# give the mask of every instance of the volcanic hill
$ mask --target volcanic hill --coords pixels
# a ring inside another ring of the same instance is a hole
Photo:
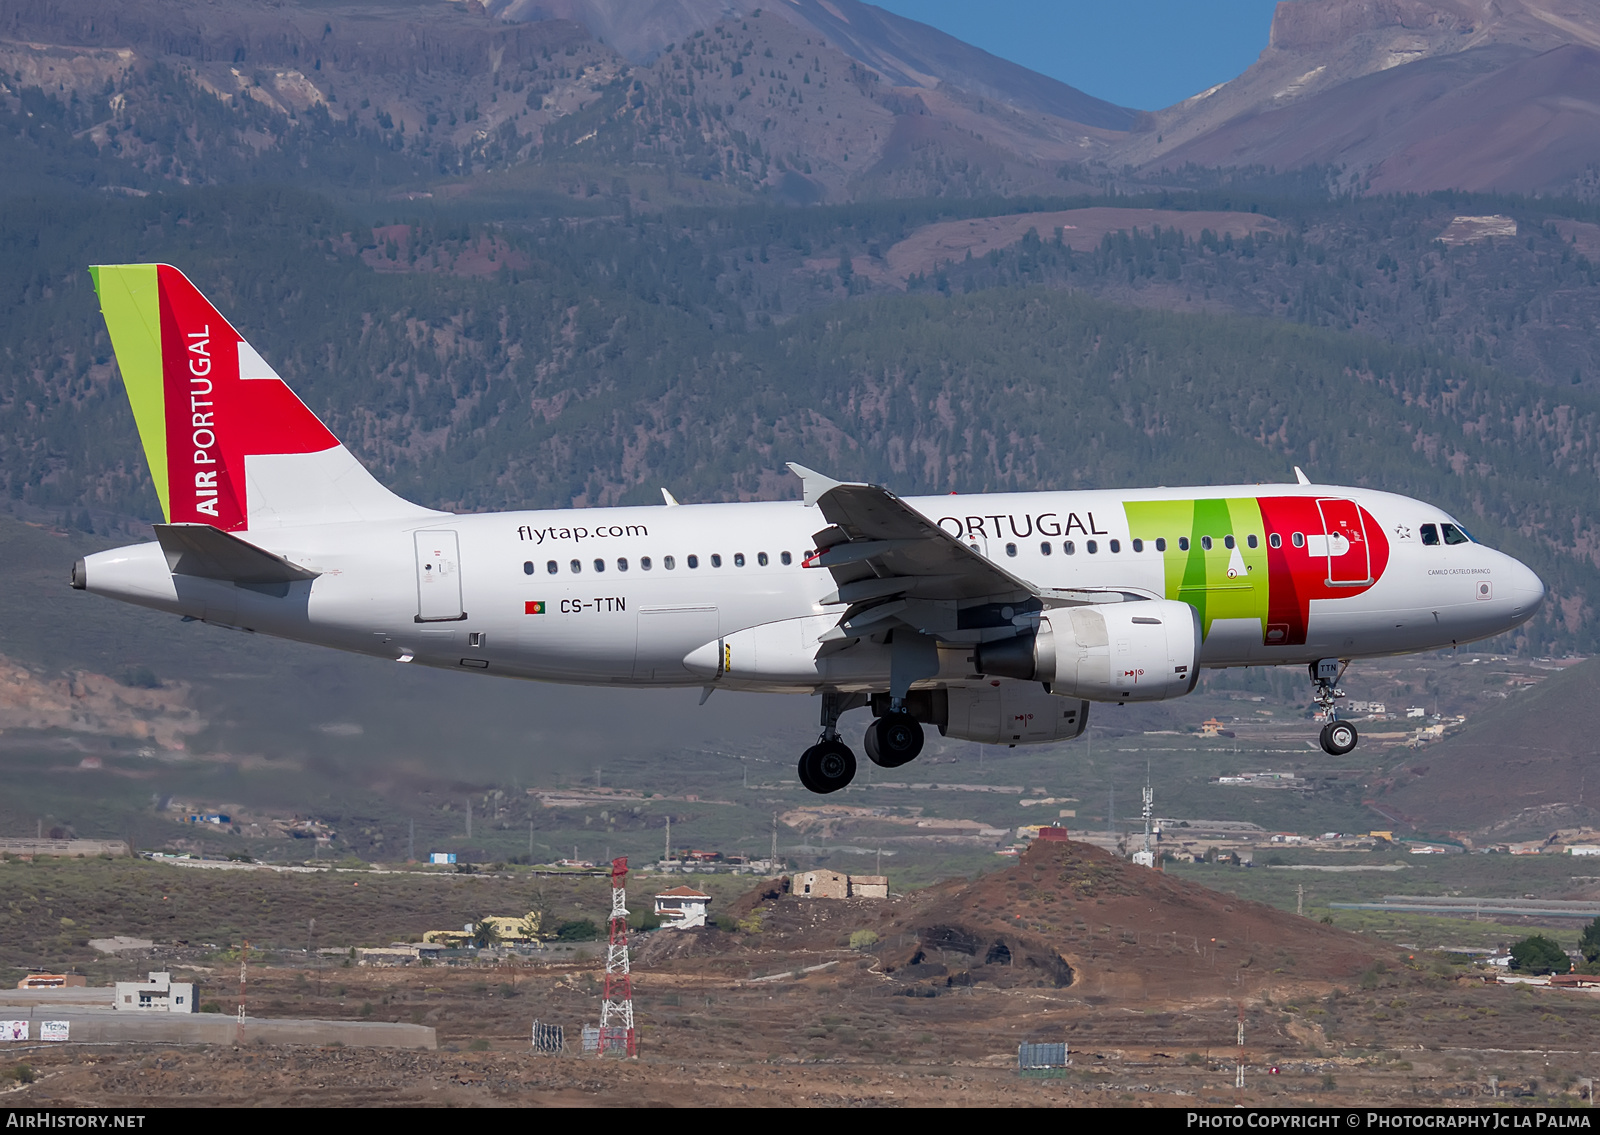
[[[800,899],[769,883],[723,912],[762,930],[742,937],[745,950],[812,951],[822,958],[849,934],[869,930],[878,937],[867,949],[878,958],[874,968],[911,996],[934,996],[972,986],[1061,989],[1089,1004],[1159,1001],[1191,1004],[1345,982],[1373,968],[1399,962],[1383,944],[1134,864],[1088,844],[1074,841],[1039,841],[1011,866],[972,881],[954,879],[891,901]],[[720,940],[686,952],[725,954],[734,944]],[[665,960],[662,943],[647,950],[646,965]]]

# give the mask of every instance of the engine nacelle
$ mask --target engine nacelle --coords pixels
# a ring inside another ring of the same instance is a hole
[[[1061,697],[1110,702],[1163,700],[1188,694],[1197,682],[1201,631],[1197,610],[1185,603],[1167,599],[1053,609],[1041,615],[1037,632],[979,646],[974,659],[980,673],[1040,682]]]
[[[1045,692],[1039,685],[1001,682],[966,686],[951,686],[944,690],[930,692],[936,711],[933,720],[945,737],[991,744],[1037,744],[1070,740],[1082,734],[1087,725],[1089,706],[1086,701],[1065,699]]]

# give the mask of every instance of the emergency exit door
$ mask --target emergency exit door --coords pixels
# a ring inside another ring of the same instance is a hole
[[[418,595],[418,611],[415,622],[459,621],[467,618],[463,610],[457,533],[453,531],[425,530],[414,533]]]

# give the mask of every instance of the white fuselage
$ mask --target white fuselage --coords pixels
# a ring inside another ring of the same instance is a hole
[[[793,621],[793,644],[804,653],[844,610],[821,602],[837,587],[828,570],[801,566],[827,521],[797,501],[451,515],[382,522],[253,529],[238,535],[319,574],[314,580],[280,585],[244,585],[170,573],[159,544],[152,543],[102,552],[86,559],[86,590],[209,622],[396,660],[542,681],[629,686],[707,685],[707,675],[684,658],[739,631]],[[1544,598],[1539,578],[1517,560],[1476,543],[1424,546],[1415,534],[1451,518],[1424,502],[1364,489],[1276,485],[907,498],[908,504],[1013,574],[1044,589],[1100,589],[1174,599],[1161,553],[1132,550],[1125,503],[1227,497],[1336,497],[1357,502],[1389,535],[1388,565],[1360,595],[1310,601],[1303,643],[1267,645],[1258,619],[1218,619],[1209,627],[1201,657],[1204,666],[1270,665],[1419,651],[1492,636],[1523,623]],[[721,684],[751,689],[884,688],[875,670],[800,670],[740,680],[735,670]],[[1075,522],[1073,554],[1066,554],[1063,525]]]

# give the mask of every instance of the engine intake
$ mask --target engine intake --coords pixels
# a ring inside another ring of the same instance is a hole
[[[979,673],[1039,682],[1061,697],[1107,702],[1154,701],[1183,696],[1192,691],[1197,680],[1201,633],[1198,612],[1188,604],[1169,599],[1053,609],[1041,615],[1037,632],[979,646],[974,658]]]

